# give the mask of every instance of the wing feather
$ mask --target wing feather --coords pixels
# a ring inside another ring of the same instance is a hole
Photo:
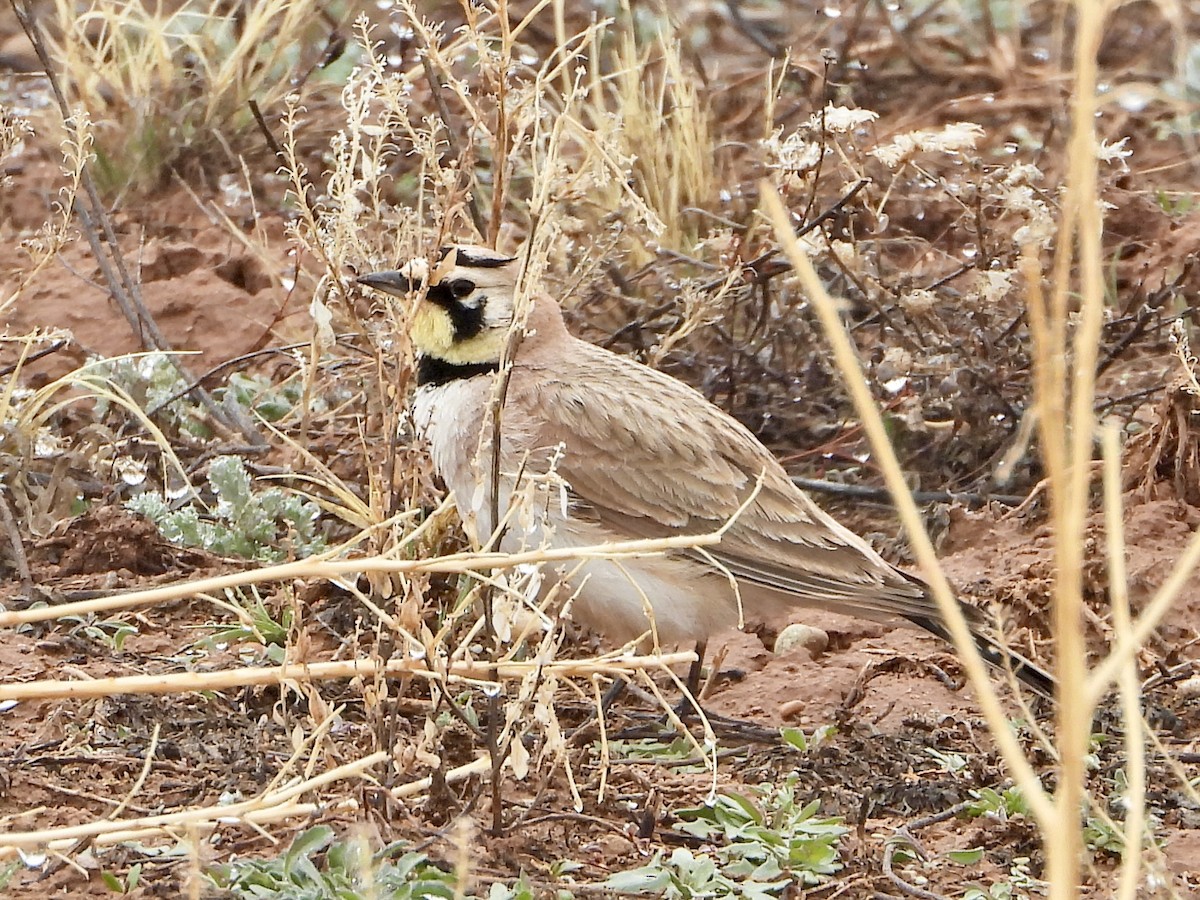
[[[568,482],[576,510],[621,535],[652,537],[713,532],[734,515],[761,481],[758,495],[730,527],[720,544],[706,552],[743,583],[785,595],[794,603],[840,607],[868,615],[913,617],[937,614],[923,586],[882,560],[869,545],[826,514],[791,482],[785,470],[746,428],[677,379],[635,364],[614,365],[611,353],[574,339],[569,353],[557,354],[553,367],[534,366],[523,379],[519,368],[514,375],[508,402],[534,404],[543,427],[535,442],[548,448],[562,442],[567,448],[557,471]]]

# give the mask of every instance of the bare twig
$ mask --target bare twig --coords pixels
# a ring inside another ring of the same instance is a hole
[[[20,363],[6,366],[0,369],[0,378],[9,376],[14,373],[17,369],[57,352],[68,346],[70,342],[66,340],[57,340],[50,346],[24,357]]]
[[[27,557],[24,551],[21,533],[4,490],[0,490],[0,520],[8,537],[13,556],[13,562],[22,583],[22,591],[27,597],[33,600],[35,588]]]
[[[656,671],[669,666],[694,661],[695,654],[688,651],[660,655],[603,657],[587,660],[565,660],[553,662],[514,662],[484,663],[457,661],[449,664],[445,672],[431,670],[425,661],[402,658],[382,662],[376,658],[235,668],[209,672],[182,672],[159,675],[122,676],[79,681],[53,679],[0,684],[0,700],[67,699],[121,695],[164,694],[222,690],[234,687],[373,677],[379,674],[398,677],[414,677],[436,682],[454,681],[478,684],[488,683],[494,672],[496,679],[520,679],[544,669],[563,677],[637,672],[651,669]]]
[[[990,502],[996,502],[1008,506],[1020,505],[1026,498],[1022,496],[981,492],[929,491],[913,491],[912,496],[918,504],[935,503],[960,503],[971,508],[978,508]],[[890,492],[886,488],[863,485],[854,485],[792,476],[791,481],[804,490],[851,498],[877,501],[890,504],[892,500]]]

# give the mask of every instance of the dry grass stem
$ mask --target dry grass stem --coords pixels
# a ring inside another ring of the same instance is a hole
[[[941,568],[888,436],[879,408],[870,392],[853,346],[842,322],[837,305],[825,289],[811,262],[796,240],[787,211],[772,185],[764,183],[762,201],[780,242],[800,277],[806,291],[820,318],[835,359],[871,443],[872,451],[883,474],[923,575],[929,583],[989,726],[1009,768],[1040,823],[1049,828],[1054,814],[1050,800],[1009,726],[1007,717],[951,588]]]
[[[9,858],[24,848],[66,849],[82,838],[92,838],[95,845],[106,845],[163,838],[178,839],[181,829],[210,829],[219,825],[244,823],[252,827],[300,817],[309,817],[323,812],[354,808],[356,804],[350,798],[327,807],[315,803],[297,804],[295,798],[346,779],[367,776],[368,769],[389,762],[391,751],[379,751],[364,758],[336,767],[318,775],[250,800],[232,804],[203,807],[172,813],[114,821],[106,819],[78,825],[24,832],[12,831],[0,835],[0,858]],[[490,769],[490,759],[482,758],[444,772],[444,783],[453,785]],[[406,799],[430,791],[435,780],[431,775],[396,787],[389,792],[394,799]]]
[[[1131,658],[1120,672],[1119,683],[1126,757],[1126,779],[1124,801],[1124,851],[1122,855],[1117,900],[1135,900],[1140,882],[1143,838],[1146,819],[1146,755],[1140,682],[1136,659]],[[1104,507],[1113,626],[1117,633],[1130,632],[1132,624],[1128,593],[1121,482],[1121,448],[1118,424],[1106,421],[1102,430],[1102,443],[1104,466]]]
[[[323,560],[314,558],[121,594],[49,607],[0,612],[0,628],[30,623],[118,610],[134,609],[207,593],[267,582],[297,579],[323,579],[332,581],[348,576],[375,572],[396,574],[441,573],[465,574],[492,569],[511,569],[521,566],[580,559],[606,559],[651,555],[671,550],[696,548],[719,542],[727,525],[715,533],[617,542],[585,548],[548,548],[515,553],[459,553],[426,559],[400,560],[375,556],[343,560]]]
[[[523,679],[534,673],[554,674],[563,677],[588,677],[594,674],[627,674],[690,663],[696,658],[692,650],[643,656],[615,655],[582,660],[475,662],[456,661],[447,663],[445,670],[431,669],[424,660],[401,659],[385,661],[374,658],[329,662],[293,663],[280,666],[242,667],[205,673],[185,672],[151,676],[122,676],[81,681],[47,680],[0,684],[0,700],[21,700],[79,698],[142,694],[162,694],[218,690],[255,685],[295,685],[335,679],[345,679],[383,675],[391,677],[414,677],[432,681],[453,681],[481,686],[490,681],[492,672],[503,679]]]

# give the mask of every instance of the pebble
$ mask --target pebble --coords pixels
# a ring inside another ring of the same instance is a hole
[[[805,648],[814,656],[823,652],[828,648],[829,640],[828,633],[819,628],[800,623],[794,623],[783,629],[777,637],[774,647],[775,655],[781,655],[799,646]]]
[[[1179,684],[1177,689],[1179,698],[1188,699],[1200,697],[1200,676],[1194,676],[1185,680]]]

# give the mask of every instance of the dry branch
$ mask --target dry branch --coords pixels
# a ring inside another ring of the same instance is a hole
[[[617,542],[586,548],[552,548],[513,553],[460,553],[426,559],[402,560],[378,556],[337,560],[310,559],[276,565],[56,606],[0,612],[0,628],[116,610],[126,610],[265,582],[312,578],[331,580],[373,572],[396,574],[434,573],[462,574],[491,569],[509,569],[523,565],[599,558],[608,559],[649,555],[670,550],[691,549],[719,542],[729,523],[715,533]]]
[[[327,807],[314,803],[294,803],[296,797],[341,780],[363,775],[370,767],[384,763],[392,757],[390,751],[379,751],[354,762],[343,765],[293,785],[240,803],[212,806],[126,820],[98,820],[80,825],[31,831],[0,834],[0,859],[10,857],[23,848],[65,849],[81,838],[93,838],[95,846],[165,837],[177,837],[174,828],[211,828],[219,824],[242,823],[260,825],[297,817],[307,817],[347,805],[353,801],[342,801]],[[444,783],[455,783],[486,771],[490,766],[489,758],[483,757],[444,773]],[[407,798],[429,790],[435,779],[430,776],[401,785],[390,792],[394,799]]]
[[[383,662],[373,659],[288,664],[266,667],[242,667],[205,673],[185,672],[157,675],[124,676],[77,681],[50,679],[0,685],[0,700],[34,700],[101,697],[136,694],[160,694],[218,690],[257,685],[294,684],[382,675],[397,677],[415,677],[436,680],[489,682],[493,673],[502,678],[523,678],[537,670],[563,677],[588,677],[594,674],[627,673],[690,663],[696,658],[692,650],[666,654],[603,657],[581,660],[510,662],[453,662],[445,672],[429,668],[426,660],[400,659]]]

